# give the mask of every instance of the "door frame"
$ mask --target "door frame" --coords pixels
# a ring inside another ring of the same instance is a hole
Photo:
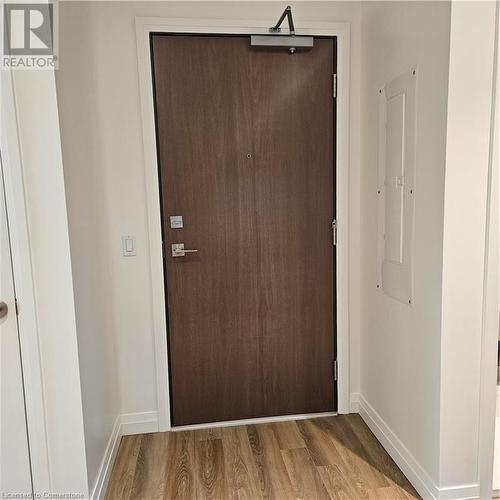
[[[47,434],[46,406],[43,375],[37,322],[34,283],[32,269],[30,242],[22,164],[12,70],[2,69],[0,76],[2,103],[0,148],[2,153],[2,164],[5,186],[6,209],[8,218],[12,265],[16,300],[19,305],[19,312],[17,316],[17,323],[21,352],[27,426],[33,490],[35,494],[51,491],[51,483],[49,459],[49,440]]]
[[[484,282],[483,311],[483,319],[481,335],[481,345],[479,421],[478,466],[479,498],[491,498],[493,481],[494,465],[494,454],[496,419],[497,359],[499,337],[500,289],[499,277],[500,273],[499,250],[499,220],[500,148],[499,144],[500,134],[500,8],[497,3],[496,12],[495,29],[496,33],[493,84],[488,183]]]
[[[160,203],[152,74],[150,44],[150,33],[233,35],[268,34],[269,22],[248,20],[171,18],[152,17],[135,17],[143,143],[145,188],[146,192],[151,293],[158,420],[158,432],[172,430],[170,414],[170,397],[166,314]],[[337,98],[336,187],[337,245],[336,249],[337,329],[337,350],[338,378],[337,383],[338,405],[337,414],[350,413],[349,364],[349,228],[348,220],[349,183],[349,87],[350,65],[350,23],[300,22],[300,35],[337,37]],[[212,427],[219,425],[249,423],[249,421],[210,423]],[[254,421],[266,421],[293,417],[292,416],[260,419]]]

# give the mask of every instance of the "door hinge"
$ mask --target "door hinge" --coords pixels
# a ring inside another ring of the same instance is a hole
[[[163,240],[161,243],[162,249],[162,258],[165,259],[165,248]]]
[[[333,219],[331,224],[332,236],[332,242],[333,246],[336,246],[337,244],[337,223],[336,219]]]
[[[332,94],[333,98],[337,98],[337,74],[333,74],[332,77]]]
[[[19,305],[17,300],[16,298],[14,304],[15,306],[16,316],[19,316]]]
[[[337,381],[338,379],[338,364],[337,360],[334,360],[333,363],[333,377],[334,381]]]

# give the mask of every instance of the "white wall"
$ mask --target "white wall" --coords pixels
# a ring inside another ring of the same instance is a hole
[[[362,202],[362,273],[361,394],[433,479],[438,477],[439,388],[440,364],[441,286],[444,185],[450,13],[450,4],[443,2],[366,2],[362,10]],[[417,65],[417,143],[415,189],[414,248],[414,293],[411,306],[397,301],[377,290],[377,193],[378,117],[378,88]]]
[[[95,73],[91,64],[94,54],[92,42],[82,51],[82,38],[72,36],[72,23],[66,22],[64,7],[60,20],[60,70],[56,72],[68,215],[79,353],[89,490],[91,491],[112,430],[120,411],[117,367],[118,363],[114,327],[114,300],[111,263],[112,257],[107,195],[108,179],[100,158],[106,139],[101,129],[98,113],[99,98],[94,89]],[[78,20],[82,27],[87,24],[83,14]],[[75,66],[85,71],[72,71]]]
[[[495,2],[454,2],[452,8],[450,47],[449,91],[448,99],[444,223],[442,304],[440,403],[441,411],[440,434],[440,470],[439,483],[444,487],[461,483],[465,485],[477,483],[478,458],[481,343],[485,278],[485,254],[489,166],[492,117],[493,69],[495,38]]]
[[[115,340],[87,338],[80,341],[84,372],[91,363],[93,350],[104,345],[109,358],[113,344],[116,350],[120,413],[156,412],[155,380],[150,282],[148,261],[146,210],[134,16],[195,17],[268,20],[271,25],[284,8],[282,2],[122,2],[64,2],[60,5],[61,45],[60,69],[57,76],[67,196],[69,207],[70,232],[76,288],[77,314],[83,335],[97,336],[112,331]],[[351,383],[357,393],[359,367],[357,357],[359,341],[359,138],[360,4],[356,2],[299,2],[292,4],[296,24],[300,29],[300,21],[351,21],[351,44],[352,66],[350,203],[351,233],[350,291],[351,323]],[[121,257],[121,235],[134,234],[137,239],[137,257]],[[105,442],[98,435],[112,424],[110,416],[103,428],[96,431],[95,450],[102,449]],[[89,453],[89,471],[96,470],[97,453]],[[92,377],[83,374],[84,399],[86,383],[92,383]],[[99,398],[112,389],[112,383],[106,383]],[[89,411],[96,415],[108,410],[103,406]],[[92,296],[90,290],[98,289],[97,295]],[[89,404],[101,406],[99,400]]]

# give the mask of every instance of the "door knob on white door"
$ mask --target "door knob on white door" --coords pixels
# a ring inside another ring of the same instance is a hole
[[[6,303],[2,301],[1,303],[0,301],[0,319],[4,318],[8,313],[8,307]]]
[[[175,257],[184,257],[186,253],[196,253],[199,251],[196,249],[185,249],[184,247],[184,243],[180,243],[176,244],[172,244],[171,246],[172,250],[172,256]]]

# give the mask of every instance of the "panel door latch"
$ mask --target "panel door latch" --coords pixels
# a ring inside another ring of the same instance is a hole
[[[336,219],[333,219],[331,224],[332,236],[332,242],[333,246],[336,246],[337,244],[337,223]]]

